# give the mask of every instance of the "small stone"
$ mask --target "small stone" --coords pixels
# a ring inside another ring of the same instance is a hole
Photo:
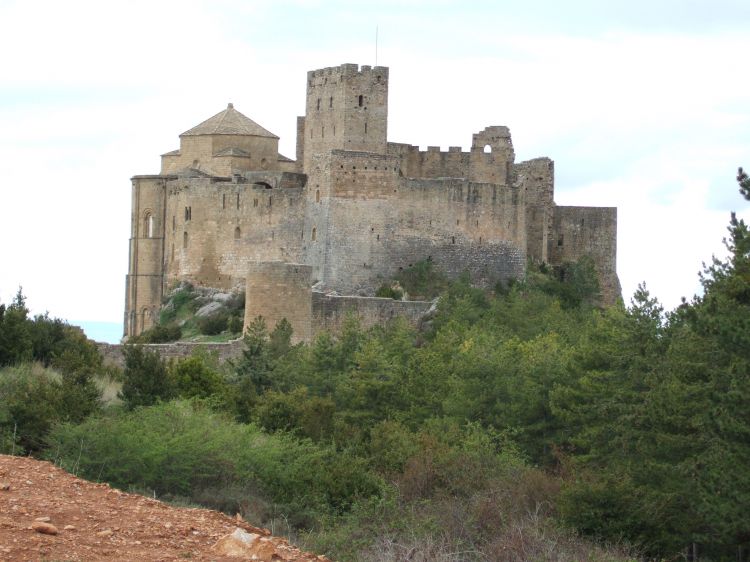
[[[10,484],[6,482],[0,482],[0,491],[9,491],[10,489]]]
[[[49,523],[40,521],[36,521],[32,523],[31,528],[35,531],[39,533],[51,535],[58,535],[58,529],[53,525]]]
[[[43,516],[45,517],[39,517],[35,519],[35,521],[42,522],[50,522],[51,520],[51,518],[47,516]]]
[[[64,526],[64,530],[68,531],[72,531],[76,530],[76,527],[72,525],[69,524]]]
[[[110,529],[106,529],[96,533],[97,536],[103,537],[107,537],[113,535],[113,531]]]

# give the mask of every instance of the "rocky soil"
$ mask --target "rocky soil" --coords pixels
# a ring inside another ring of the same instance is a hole
[[[232,518],[212,510],[172,507],[153,499],[116,490],[105,484],[95,484],[75,477],[49,463],[28,458],[0,455],[0,561],[132,561],[207,560],[225,562],[243,560],[328,562],[327,558],[302,552],[290,545],[283,539],[271,536],[268,530],[254,527],[239,518]]]

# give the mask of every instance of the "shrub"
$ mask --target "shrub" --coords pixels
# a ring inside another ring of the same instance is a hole
[[[394,300],[402,300],[403,296],[403,290],[398,287],[395,287],[385,282],[376,292],[375,296],[383,298],[390,298]]]
[[[182,330],[180,326],[172,324],[158,324],[138,335],[130,338],[129,343],[165,343],[179,340],[182,336]]]
[[[227,329],[229,316],[224,310],[198,319],[197,322],[200,333],[204,335],[217,335]]]
[[[133,409],[140,406],[151,406],[161,400],[168,400],[173,394],[173,388],[167,373],[166,365],[157,353],[145,350],[140,346],[127,345],[124,349],[125,365],[123,376],[124,380],[122,388],[118,396],[124,403],[127,409]]]
[[[409,295],[418,296],[424,298],[433,298],[439,295],[448,288],[449,283],[446,277],[441,273],[434,270],[434,262],[430,259],[418,261],[408,268],[400,271],[396,277],[400,284]]]
[[[243,318],[238,315],[230,315],[227,324],[227,328],[230,332],[234,334],[238,334],[242,332],[243,326]]]
[[[69,470],[77,465],[81,476],[91,479],[102,479],[120,488],[152,489],[159,495],[170,494],[194,499],[201,498],[212,506],[213,498],[205,491],[220,488],[225,491],[220,499],[225,510],[229,505],[233,511],[253,502],[253,495],[274,502],[278,508],[304,523],[319,515],[348,509],[357,498],[380,494],[382,483],[370,471],[365,460],[356,458],[331,446],[318,445],[283,434],[269,435],[252,425],[239,424],[211,411],[199,402],[176,401],[88,420],[80,425],[64,424],[56,427],[50,436],[51,452],[60,455],[53,459]],[[226,497],[233,489],[237,495],[232,498]]]

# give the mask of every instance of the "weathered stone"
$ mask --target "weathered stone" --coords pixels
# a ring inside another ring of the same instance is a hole
[[[57,535],[59,530],[55,526],[50,523],[41,521],[33,521],[31,528],[39,533],[51,535]]]
[[[221,310],[223,306],[221,302],[216,302],[212,301],[199,308],[195,315],[198,317],[206,317],[211,315]]]

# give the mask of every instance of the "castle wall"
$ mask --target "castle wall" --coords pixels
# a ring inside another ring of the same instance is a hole
[[[340,332],[348,315],[353,314],[359,318],[360,326],[365,329],[375,326],[384,326],[397,317],[405,318],[411,324],[417,327],[424,314],[432,307],[432,302],[418,301],[397,301],[386,298],[329,295],[318,292],[312,292],[313,338],[325,331],[336,333]]]
[[[592,257],[599,276],[603,302],[610,304],[622,295],[616,272],[616,248],[617,208],[592,207],[555,206],[552,234],[549,251],[550,263],[556,265],[576,261],[585,256]]]
[[[324,286],[342,293],[372,295],[381,283],[392,278],[398,270],[407,268],[420,260],[431,259],[437,268],[453,278],[468,270],[477,284],[487,284],[502,279],[522,277],[525,267],[525,217],[521,192],[514,187],[473,183],[466,180],[431,180],[401,178],[396,157],[355,152],[333,151],[328,169],[331,176],[323,178],[332,186],[332,196],[329,202],[327,244],[323,277]]]
[[[518,189],[523,191],[525,201],[526,229],[527,240],[526,251],[530,258],[540,263],[549,261],[548,250],[550,233],[552,228],[554,177],[554,162],[548,158],[537,158],[514,165],[511,170],[513,183]]]
[[[306,265],[275,262],[266,262],[249,265],[247,273],[246,301],[244,326],[245,330],[251,322],[260,315],[264,318],[269,332],[284,318],[291,324],[293,331],[292,342],[310,341],[312,336],[312,295],[311,284],[312,268]]]
[[[214,178],[179,178],[169,182],[166,214],[168,224],[165,241],[165,265],[167,286],[184,279],[198,284],[227,289],[244,285],[245,275],[250,264],[262,261],[298,262],[305,242],[302,238],[306,204],[304,191],[305,179],[303,175],[277,172],[250,172],[232,181],[218,181]]]

